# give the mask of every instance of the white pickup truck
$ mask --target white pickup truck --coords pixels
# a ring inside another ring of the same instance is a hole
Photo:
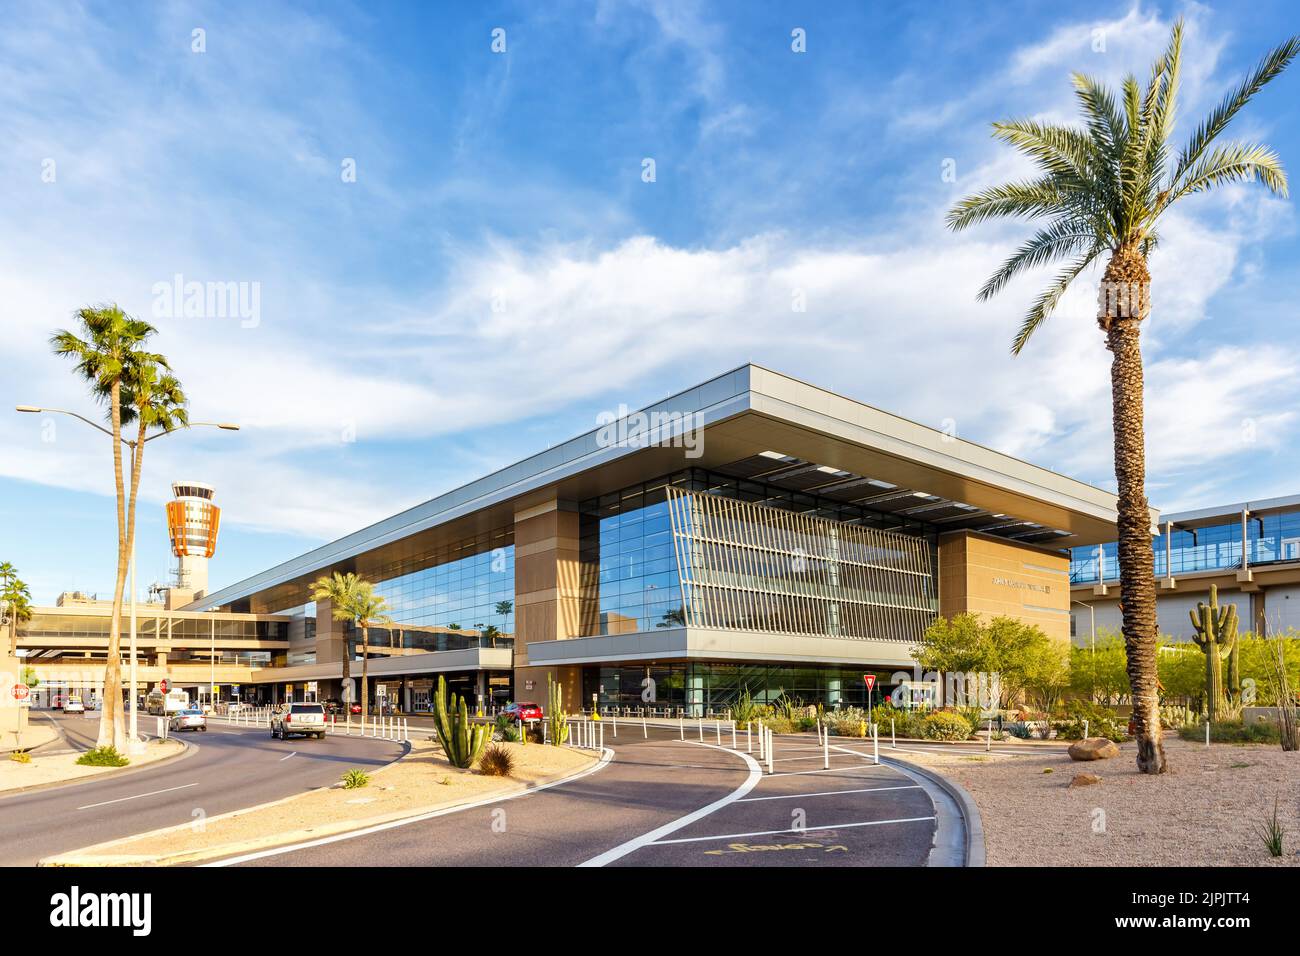
[[[324,739],[326,732],[325,714],[323,705],[318,703],[289,703],[279,706],[271,715],[270,730],[272,738],[287,739],[292,733]]]

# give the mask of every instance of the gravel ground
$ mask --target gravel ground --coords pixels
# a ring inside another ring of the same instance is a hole
[[[80,766],[75,762],[82,755],[76,752],[46,756],[34,755],[29,763],[21,764],[7,757],[0,761],[0,793],[7,791],[39,785],[78,780],[117,773],[126,768]],[[183,745],[175,741],[153,740],[146,744],[144,752],[130,757],[129,767],[138,767],[177,754],[183,749]]]
[[[371,774],[369,786],[348,790],[337,787],[315,790],[271,804],[212,818],[200,828],[188,825],[163,829],[72,853],[78,858],[123,858],[201,852],[235,843],[256,842],[262,847],[349,829],[471,801],[518,792],[531,785],[564,776],[594,764],[597,758],[589,752],[539,745],[504,744],[514,753],[516,764],[511,778],[491,777],[450,767],[437,746],[426,739],[413,741],[410,754]]]
[[[1166,751],[1171,771],[1156,778],[1136,772],[1134,744],[1122,744],[1119,758],[1078,763],[1059,753],[1001,757],[978,754],[901,754],[904,758],[939,771],[968,789],[979,807],[985,831],[989,865],[1072,866],[1138,865],[1227,866],[1300,866],[1300,753],[1284,753],[1277,745],[1205,745],[1165,738]],[[1279,820],[1286,832],[1281,859],[1270,857],[1257,831],[1270,817],[1277,796]],[[1091,773],[1103,778],[1100,784],[1069,788],[1076,773]]]

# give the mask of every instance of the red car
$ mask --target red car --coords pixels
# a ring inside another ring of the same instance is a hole
[[[507,705],[501,713],[512,720],[530,721],[543,719],[543,710],[538,704],[527,702],[518,702]]]

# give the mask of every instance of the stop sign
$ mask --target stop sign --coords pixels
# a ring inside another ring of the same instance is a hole
[[[24,684],[15,684],[12,689],[13,697],[18,700],[25,700],[29,694],[29,688]]]
[[[167,679],[161,679],[159,686],[160,691],[165,695],[168,691],[169,687],[169,683]]]

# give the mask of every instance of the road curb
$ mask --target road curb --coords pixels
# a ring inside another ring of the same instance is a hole
[[[881,762],[926,781],[937,787],[953,801],[962,819],[964,852],[964,867],[984,867],[986,863],[986,847],[982,820],[977,806],[968,791],[955,782],[934,771],[902,758],[881,755]],[[936,814],[942,810],[936,802]]]
[[[77,786],[140,773],[175,762],[193,755],[197,749],[178,737],[167,738],[181,744],[183,749],[179,753],[140,765],[117,768],[118,773],[108,774],[97,774],[71,780],[56,781],[0,791],[0,802],[11,797],[42,791]]]
[[[599,770],[612,759],[612,751],[607,750],[596,764],[577,771],[539,780],[520,789],[464,800],[448,805],[437,804],[351,821],[342,821],[307,830],[288,831],[268,836],[172,854],[156,855],[108,855],[91,852],[149,837],[156,837],[191,828],[193,823],[185,823],[133,835],[42,859],[36,864],[40,867],[102,867],[169,866],[216,861],[262,850],[278,849],[298,843],[332,838],[367,830],[517,798],[538,790],[549,788]],[[307,794],[294,794],[275,801],[244,808],[209,818],[208,823],[263,810],[298,799]],[[307,791],[312,794],[326,787]]]

